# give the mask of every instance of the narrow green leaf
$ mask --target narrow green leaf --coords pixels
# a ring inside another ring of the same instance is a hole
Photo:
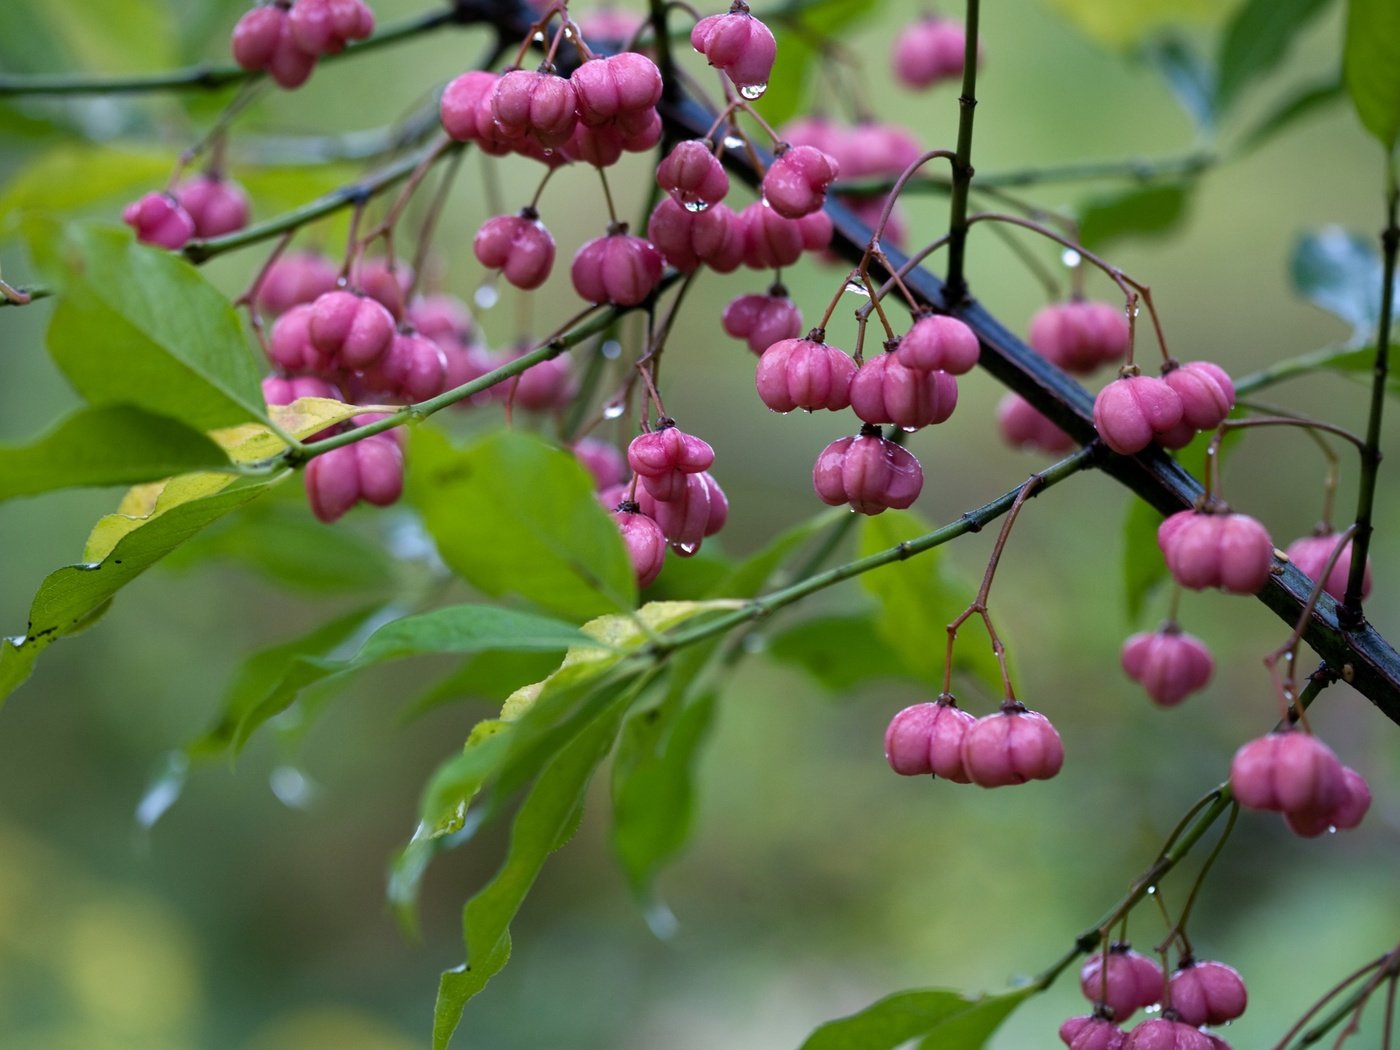
[[[1246,0],[1233,17],[1223,34],[1217,60],[1216,111],[1223,114],[1231,108],[1245,87],[1275,69],[1283,59],[1296,36],[1326,8],[1331,0]]]
[[[1129,503],[1122,530],[1124,598],[1127,617],[1131,624],[1140,622],[1146,603],[1151,595],[1166,578],[1167,570],[1156,538],[1162,515],[1146,503],[1133,498]]]
[[[1080,206],[1080,240],[1086,246],[1096,250],[1111,241],[1123,238],[1166,234],[1176,228],[1184,218],[1190,198],[1189,187],[1185,185],[1157,185],[1135,188],[1091,198]]]
[[[429,687],[410,704],[404,714],[405,721],[411,720],[434,708],[459,701],[481,700],[492,701],[499,705],[523,681],[537,681],[548,675],[558,663],[557,658],[549,653],[497,652],[475,655]]]
[[[196,269],[172,253],[136,243],[128,230],[80,225],[68,228],[60,253],[62,294],[48,329],[48,347],[55,361],[82,397],[95,404],[129,403],[182,421],[202,431],[266,418],[257,367],[232,306]]]
[[[635,606],[637,589],[634,574],[620,534],[593,494],[593,481],[574,456],[531,435],[515,430],[497,431],[463,449],[455,449],[444,434],[425,425],[414,430],[410,455],[415,467],[408,475],[407,497],[418,508],[446,563],[473,585],[491,596],[517,594],[552,612],[576,619]]]
[[[1400,138],[1400,6],[1392,0],[1348,0],[1343,56],[1343,79],[1362,125],[1376,137],[1387,151],[1394,151]]]
[[[920,1050],[978,1050],[1011,1011],[1032,993],[1025,989],[999,995],[969,999],[952,990],[931,989],[899,992],[878,1001],[860,1012],[823,1025],[810,1035],[799,1050],[891,1050],[912,1039],[921,1038]]]
[[[1173,95],[1198,129],[1208,133],[1214,129],[1216,119],[1214,71],[1189,40],[1182,33],[1166,32],[1145,43],[1141,50],[1142,58],[1161,73]]]
[[[1299,236],[1290,261],[1290,274],[1295,291],[1313,304],[1350,324],[1356,340],[1372,336],[1379,322],[1383,272],[1378,250],[1369,238],[1334,225]]]
[[[116,592],[209,524],[265,492],[270,482],[235,487],[215,495],[182,504],[123,537],[102,561],[61,568],[45,577],[31,605],[27,633],[22,643],[5,642],[6,669],[0,675],[5,690],[0,692],[0,700],[27,677],[38,651],[61,637],[74,634],[92,624],[104,612]]]
[[[468,963],[442,975],[435,1011],[433,1050],[445,1050],[467,1004],[508,961],[510,953],[509,927],[548,857],[571,838],[581,815],[585,791],[596,769],[613,745],[625,707],[625,695],[606,708],[557,754],[536,780],[513,822],[511,838],[505,862],[494,878],[464,907],[463,924]]]
[[[130,406],[116,405],[79,409],[29,445],[0,446],[0,500],[67,488],[131,484],[164,478],[178,473],[228,465],[228,455],[208,436],[180,422]]]
[[[845,693],[874,681],[904,676],[902,661],[876,631],[871,611],[858,614],[836,615],[805,620],[768,639],[764,653],[778,662],[792,665],[804,671],[824,688],[833,693]]]
[[[1257,123],[1254,128],[1243,137],[1240,147],[1241,152],[1248,152],[1259,147],[1307,115],[1341,98],[1344,93],[1340,77],[1332,76],[1322,81],[1304,86],[1286,98]]]
[[[862,585],[877,601],[879,610],[875,620],[877,633],[898,657],[905,671],[919,680],[939,684],[943,679],[946,626],[965,610],[976,590],[954,576],[937,547],[903,563],[886,566],[860,576]],[[932,531],[932,527],[917,515],[907,511],[887,511],[860,523],[859,554],[864,557]],[[972,675],[999,695],[1001,690],[999,667],[979,624],[971,623],[961,632],[954,654],[954,671]]]

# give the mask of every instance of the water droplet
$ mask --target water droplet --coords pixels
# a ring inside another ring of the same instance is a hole
[[[86,562],[84,563],[79,563],[72,566],[74,568],[83,571],[91,571],[101,569],[101,562]]]
[[[616,360],[621,357],[622,347],[619,341],[610,339],[603,342],[600,348],[600,351],[603,357],[608,360]]]
[[[1144,1011],[1145,1013],[1152,1014],[1160,1013],[1162,1009],[1162,1005],[1158,1003],[1147,1006]]]
[[[848,280],[845,285],[843,291],[847,293],[855,294],[864,298],[869,298],[869,290],[863,282],[855,280]]]
[[[532,38],[533,42],[538,43],[543,43],[546,38],[543,31],[537,31]]]
[[[142,828],[149,829],[160,819],[179,798],[185,785],[189,764],[188,758],[184,752],[175,751],[168,754],[163,761],[162,766],[139,802],[135,815],[137,822]]]
[[[661,940],[669,940],[675,935],[679,927],[679,923],[674,914],[664,902],[656,901],[647,906],[644,914],[646,923],[654,936]]]
[[[491,309],[499,300],[499,294],[494,284],[488,282],[478,287],[473,297],[476,305],[482,309]]]
[[[724,147],[729,150],[736,150],[744,147],[745,143],[744,139],[736,135],[727,135],[723,140]]]
[[[902,432],[911,434],[917,432],[919,428],[912,426],[902,426],[899,428]]]
[[[621,401],[613,401],[606,404],[603,408],[602,414],[604,419],[613,420],[621,417],[625,410],[625,404]]]
[[[683,206],[687,212],[696,213],[705,211],[710,207],[710,203],[705,200],[689,200],[685,202]]]
[[[1149,895],[1155,895],[1157,892],[1157,887],[1154,885],[1147,887],[1146,893]]]
[[[1140,311],[1140,306],[1135,303],[1131,311],[1131,315],[1135,318],[1139,315]]]
[[[739,92],[744,99],[751,101],[760,98],[767,90],[767,83],[745,85],[740,87]]]
[[[1061,255],[1061,260],[1064,266],[1072,269],[1081,265],[1082,261],[1082,255],[1077,251],[1070,248],[1065,248]]]
[[[315,785],[300,771],[291,766],[280,766],[273,770],[269,778],[269,786],[277,799],[290,808],[307,808],[316,793]]]
[[[1336,834],[1338,830],[1337,826],[1329,825],[1327,828],[1327,834]]]
[[[697,553],[701,545],[698,541],[693,543],[680,543],[672,544],[672,548],[678,556],[689,557]]]
[[[743,636],[742,646],[745,652],[751,654],[761,653],[767,649],[768,645],[767,639],[762,635],[758,633],[750,633]]]

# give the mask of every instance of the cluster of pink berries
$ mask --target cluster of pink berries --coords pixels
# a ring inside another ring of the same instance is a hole
[[[1230,783],[1235,800],[1248,809],[1282,812],[1289,828],[1302,837],[1313,837],[1331,829],[1352,829],[1360,823],[1372,802],[1369,787],[1360,773],[1341,764],[1332,750],[1310,733],[1291,728],[1250,741],[1238,750],[1231,764]]]
[[[175,250],[180,249],[193,238],[217,237],[240,229],[247,224],[250,210],[248,198],[241,187],[234,181],[213,173],[202,173],[181,181],[169,192],[152,192],[128,205],[123,212],[123,220],[132,227],[141,242]]]
[[[1067,1019],[1059,1029],[1060,1038],[1070,1050],[1229,1050],[1229,1044],[1217,1035],[1202,1030],[1201,1026],[1223,1025],[1243,1015],[1247,1005],[1247,990],[1238,972],[1224,963],[1184,958],[1168,980],[1156,962],[1132,950],[1128,944],[1114,943],[1107,953],[1096,953],[1081,967],[1080,990],[1094,1006],[1094,1013]],[[1142,1021],[1126,1032],[1120,1027],[1136,1010],[1152,1007],[1162,1003],[1161,1016]]]
[[[1126,368],[1098,394],[1094,407],[1094,421],[1100,437],[1114,451],[1124,454],[1136,453],[1155,441],[1167,448],[1183,448],[1198,432],[1213,429],[1225,420],[1234,404],[1234,386],[1228,375],[1213,362],[1199,361],[1180,365],[1170,361],[1164,367],[1162,379],[1141,375],[1135,367]]]
[[[233,58],[245,70],[265,72],[283,88],[294,89],[307,82],[320,56],[341,52],[349,42],[367,38],[374,30],[374,15],[362,0],[276,0],[246,12],[235,26],[231,42]]]
[[[762,21],[752,16],[746,3],[741,0],[735,0],[728,12],[701,18],[692,29],[691,40],[693,48],[705,57],[709,65],[719,69],[730,79],[743,97],[750,100],[759,98],[766,89],[776,55],[776,43],[772,33]]]
[[[907,707],[892,718],[885,735],[885,756],[894,772],[905,776],[932,775],[958,783],[971,783],[990,788],[1052,778],[1062,769],[1064,753],[1060,736],[1045,716],[1015,701],[1006,701],[998,711],[978,719],[958,707],[952,697],[945,694],[933,701]]]

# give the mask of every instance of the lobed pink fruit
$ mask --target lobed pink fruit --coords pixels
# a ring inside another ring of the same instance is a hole
[[[395,321],[401,321],[405,315],[407,293],[413,282],[414,273],[411,265],[382,257],[375,257],[361,261],[356,272],[357,282],[361,291],[387,308]]]
[[[576,254],[571,267],[571,276],[576,292],[589,302],[628,306],[638,305],[650,296],[660,282],[663,266],[661,254],[649,241],[625,233],[625,227],[620,227],[617,231],[585,243]]]
[[[624,457],[612,444],[595,438],[585,437],[574,443],[572,450],[575,456],[594,478],[596,490],[601,491],[622,483],[625,475],[626,463]]]
[[[918,460],[906,449],[881,437],[876,427],[863,428],[858,436],[840,438],[828,445],[818,456],[813,471],[813,486],[822,502],[834,506],[849,504],[852,511],[875,516],[887,509],[906,509],[916,500],[923,486],[923,472]]]
[[[350,370],[363,370],[378,364],[389,351],[395,335],[394,318],[388,309],[375,299],[346,290],[338,290],[324,293],[311,304],[308,331],[312,346],[337,366]]]
[[[1054,365],[1074,374],[1087,374],[1101,366],[1121,360],[1126,354],[1129,343],[1129,329],[1127,317],[1122,307],[1099,301],[1076,300],[1048,305],[1037,312],[1031,320],[1028,333],[1028,343]]]
[[[958,707],[951,699],[940,698],[934,703],[937,710],[931,727],[929,743],[929,763],[934,775],[955,783],[966,784],[972,782],[962,758],[962,745],[968,731],[977,720],[974,716]]]
[[[330,360],[318,350],[311,340],[309,328],[313,306],[309,303],[302,303],[293,307],[277,319],[272,326],[267,348],[270,359],[283,371],[289,374],[308,373],[326,371],[332,366]]]
[[[1357,827],[1370,807],[1372,799],[1370,789],[1363,776],[1353,769],[1343,766],[1342,770],[1344,791],[1342,797],[1331,810],[1290,812],[1284,814],[1285,822],[1294,833],[1302,837],[1314,837],[1331,830],[1344,830]]]
[[[562,356],[539,362],[497,388],[511,405],[530,411],[542,412],[562,409],[570,403],[578,390],[568,358]]]
[[[1182,1022],[1162,1017],[1143,1021],[1132,1030],[1123,1044],[1123,1050],[1213,1050],[1211,1038],[1197,1028]]]
[[[681,272],[691,273],[705,263],[717,272],[726,273],[738,268],[742,261],[744,245],[742,225],[737,215],[722,203],[697,212],[684,207],[668,196],[659,201],[649,220],[647,235],[654,246],[660,250],[666,262]]]
[[[374,26],[374,13],[360,0],[297,0],[287,17],[292,38],[300,50],[313,55],[339,53],[350,41],[364,39],[372,34]]]
[[[1192,962],[1175,971],[1170,978],[1170,1004],[1184,1023],[1195,1026],[1224,1024],[1242,1015],[1247,1007],[1247,994],[1245,984],[1237,971],[1222,962]]]
[[[447,356],[436,342],[410,329],[398,332],[393,336],[389,349],[374,366],[366,370],[366,381],[374,388],[381,390],[393,398],[413,402],[422,401],[436,396],[447,389]]]
[[[264,400],[268,406],[288,405],[302,397],[314,397],[340,400],[340,394],[334,385],[319,377],[311,376],[282,377],[268,376],[261,381]]]
[[[1121,454],[1133,454],[1147,447],[1157,437],[1172,430],[1182,420],[1182,405],[1180,397],[1164,380],[1129,374],[1114,380],[1102,389],[1096,398],[1093,411],[1094,422],[1099,435],[1108,446]]]
[[[1235,402],[1235,392],[1232,380],[1222,368],[1209,361],[1194,361],[1165,371],[1162,378],[1179,394],[1183,407],[1183,423],[1196,431],[1215,429],[1227,417]]]
[[[490,269],[500,269],[508,282],[517,288],[531,290],[543,284],[551,272],[555,257],[555,243],[549,232],[539,220],[537,212],[527,207],[517,215],[502,215],[487,220],[478,231],[473,242],[473,250],[479,262]]]
[[[775,343],[764,350],[757,367],[755,381],[760,398],[768,408],[777,412],[789,412],[799,407],[809,412],[821,409],[838,410],[849,407],[851,386],[857,370],[854,361],[837,347],[810,339],[788,338]]]
[[[802,331],[802,314],[794,302],[784,294],[771,294],[767,295],[749,294],[733,299],[723,311],[721,322],[725,332],[735,338],[745,339],[752,352],[761,355],[767,348],[780,341],[797,337]]]
[[[320,455],[310,461],[306,467],[304,480],[312,511],[322,522],[333,523],[361,500],[380,506],[392,504],[401,496],[403,485],[403,455],[398,440],[387,434],[377,434]]]
[[[728,13],[709,16],[698,21],[691,33],[691,42],[696,51],[705,56],[709,65],[721,69],[747,99],[756,99],[766,90],[776,55],[776,45],[773,35],[764,23],[750,14],[747,5],[740,0],[735,0]]]
[[[844,148],[850,131],[842,125],[823,116],[797,117],[780,128],[780,139],[795,146],[800,145],[812,146],[840,160],[849,152]]]
[[[269,265],[256,291],[255,302],[260,311],[273,314],[280,314],[299,304],[311,302],[321,295],[336,288],[339,274],[336,266],[319,253],[308,251],[286,253]]]
[[[1061,1040],[1071,1050],[1121,1050],[1126,1040],[1126,1036],[1113,1021],[1092,1015],[1071,1017],[1060,1025],[1058,1034]]]
[[[570,77],[577,99],[577,114],[580,122],[591,127],[604,125],[654,110],[663,90],[661,72],[651,59],[635,52],[622,52],[614,55],[589,60],[576,67]]]
[[[1020,395],[1008,392],[998,405],[998,428],[1004,440],[1014,448],[1034,449],[1053,454],[1068,452],[1076,447],[1073,439]]]
[[[250,206],[246,194],[236,182],[211,174],[200,174],[185,180],[174,189],[174,196],[193,221],[195,234],[202,238],[216,237],[241,229],[248,224]]]
[[[962,744],[961,757],[971,782],[987,788],[1025,783],[1030,780],[1053,778],[1063,765],[1063,746],[1058,733],[1045,716],[1017,704],[1004,706],[1002,710],[977,720],[967,731]]]
[[[144,243],[175,250],[182,248],[196,233],[194,220],[173,195],[162,193],[149,193],[124,208],[123,221],[135,231],[138,240]]]
[[[1337,534],[1330,532],[1298,539],[1287,547],[1286,556],[1298,569],[1316,581],[1334,552],[1338,541]],[[1325,592],[1339,602],[1343,601],[1352,563],[1352,541],[1348,540],[1328,575],[1323,588]],[[1369,595],[1373,584],[1369,556],[1362,580],[1361,595],[1363,599]]]
[[[490,116],[490,97],[500,77],[492,72],[472,70],[456,77],[444,89],[440,105],[440,118],[445,131],[455,140],[479,142],[488,153],[495,155],[510,149],[495,127],[494,120]]]
[[[930,743],[933,726],[938,710],[936,703],[928,702],[906,707],[894,716],[887,727],[884,738],[885,759],[895,773],[905,776],[930,775],[933,771],[930,759]]]
[[[815,147],[800,145],[785,148],[779,147],[779,151],[763,178],[761,188],[762,197],[774,211],[785,218],[797,219],[816,211],[823,207],[827,187],[834,181],[839,173],[839,164],[834,158]]]
[[[1235,594],[1254,594],[1270,577],[1273,557],[1273,543],[1263,525],[1248,515],[1232,513],[1209,513],[1187,510],[1176,513],[1165,520],[1158,530],[1158,542],[1173,580],[1194,591],[1216,586]]]
[[[723,167],[705,140],[697,139],[678,142],[657,167],[657,184],[667,192],[676,203],[693,211],[698,211],[723,200],[729,190],[729,179]]]
[[[707,471],[713,464],[715,456],[712,447],[702,439],[682,431],[670,419],[662,419],[656,430],[636,436],[629,445],[626,456],[628,464],[640,479],[644,488],[656,499],[664,501],[679,499],[688,476]]]
[[[685,487],[678,499],[665,501],[657,500],[644,488],[639,488],[635,496],[642,512],[655,520],[662,530],[675,553],[687,558],[698,551],[704,538],[719,531],[727,520],[728,502],[721,488],[708,472],[686,475]]]
[[[621,44],[627,42],[642,28],[646,21],[646,16],[638,12],[618,9],[609,3],[579,13],[575,16],[582,36],[586,39],[592,38]]]
[[[1229,782],[1236,801],[1246,808],[1291,813],[1305,818],[1330,816],[1348,799],[1348,782],[1342,766],[1330,748],[1311,734],[1296,729],[1267,734],[1240,747],[1232,760]]]
[[[1173,626],[1158,631],[1134,634],[1125,641],[1121,654],[1122,667],[1129,678],[1142,685],[1150,698],[1159,705],[1166,707],[1177,705],[1188,695],[1204,688],[1212,678],[1214,666],[1210,652],[1203,642]]]
[[[916,137],[906,130],[894,124],[866,120],[856,125],[833,154],[848,178],[896,176],[916,161],[924,151]],[[877,205],[884,202],[876,200]]]
[[[893,68],[898,79],[911,88],[922,89],[940,81],[960,78],[964,71],[966,36],[963,24],[953,19],[926,17],[905,27],[896,39],[892,58]]]
[[[553,74],[530,70],[516,69],[503,74],[492,87],[489,102],[492,115],[501,134],[509,140],[529,138],[546,150],[561,146],[569,140],[577,123],[577,95],[570,80]]]
[[[977,364],[980,356],[980,344],[974,332],[963,322],[951,316],[934,314],[923,314],[917,318],[911,328],[899,341],[895,354],[898,362],[906,368],[918,371],[940,370],[953,375],[966,374]]]
[[[738,213],[744,240],[744,265],[756,269],[775,269],[792,265],[800,258],[804,250],[809,250],[809,240],[801,223],[817,216],[825,217],[824,213],[818,212],[802,220],[786,219],[757,200]],[[813,226],[813,241],[817,231]]]
[[[1114,943],[1106,956],[1102,952],[1093,954],[1083,965],[1080,972],[1080,989],[1086,999],[1095,1004],[1101,1003],[1110,1008],[1116,1021],[1123,1022],[1138,1009],[1154,1005],[1161,1000],[1164,984],[1162,970],[1154,960],[1134,951],[1126,944]]]
[[[660,526],[652,519],[636,510],[637,503],[624,503],[612,516],[621,534],[636,576],[639,587],[647,587],[655,580],[663,567],[667,545],[666,539]]]
[[[445,292],[417,297],[407,307],[406,315],[408,322],[422,334],[436,341],[448,340],[463,343],[470,338],[473,327],[473,319],[469,308],[464,301],[454,295]]]
[[[952,415],[957,403],[957,384],[954,377],[943,371],[917,371],[904,367],[893,353],[884,353],[863,362],[850,385],[850,406],[862,421],[872,424],[891,423],[910,430],[944,422]]]
[[[254,7],[241,16],[232,33],[231,46],[234,61],[241,67],[250,71],[264,71],[271,63],[288,15],[286,8],[275,5]]]

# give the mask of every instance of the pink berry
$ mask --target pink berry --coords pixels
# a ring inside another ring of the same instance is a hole
[[[756,354],[762,354],[767,348],[780,341],[797,337],[802,329],[802,314],[795,304],[785,293],[764,295],[751,294],[738,297],[727,305],[722,316],[722,325],[726,333],[735,338],[745,339],[750,349]]]
[[[893,66],[896,76],[907,86],[917,89],[926,88],[937,82],[961,77],[964,69],[966,37],[963,25],[956,20],[932,17],[928,17],[906,26],[897,37],[893,54]]]
[[[195,224],[193,219],[174,197],[165,193],[151,193],[126,206],[123,212],[123,221],[134,229],[138,240],[144,243],[175,250],[184,246],[195,234]]]
[[[489,153],[506,152],[509,147],[499,140],[499,135],[489,117],[489,102],[493,89],[500,78],[494,73],[473,70],[452,79],[444,90],[440,106],[440,118],[445,131],[457,141],[479,141]],[[484,105],[488,126],[482,123]]]
[[[360,489],[360,499],[377,506],[387,506],[397,501],[402,494],[404,477],[403,454],[399,438],[390,431],[364,438],[350,447],[356,450]]]
[[[576,254],[571,267],[571,277],[576,291],[584,299],[591,302],[627,306],[639,305],[652,293],[660,282],[663,266],[661,254],[653,245],[644,239],[627,234],[623,226],[613,232],[584,244]]]
[[[309,328],[312,312],[312,304],[302,303],[293,307],[276,320],[272,327],[268,343],[268,352],[271,359],[282,371],[292,374],[324,371],[330,367],[330,362],[315,346],[311,339]]]
[[[1269,734],[1247,743],[1238,750],[1232,762],[1229,781],[1236,800],[1246,808],[1316,816],[1330,814],[1346,799],[1348,787],[1341,764],[1328,746],[1309,733],[1293,730]]]
[[[806,246],[802,228],[797,221],[784,218],[758,200],[739,213],[744,239],[744,264],[755,269],[774,269],[792,265],[800,258]]]
[[[1033,316],[1029,327],[1028,340],[1030,345],[1058,367],[1075,374],[1087,374],[1102,365],[1121,360],[1127,352],[1129,341],[1129,327],[1124,309],[1105,302],[1077,300],[1045,306]]]
[[[704,440],[681,431],[670,419],[662,419],[655,430],[632,439],[627,451],[627,462],[640,479],[645,489],[659,501],[679,499],[687,481],[687,476],[707,471],[714,463],[714,449]]]
[[[473,242],[474,253],[483,266],[494,269],[501,269],[507,281],[519,289],[530,290],[542,285],[550,274],[555,256],[555,243],[549,232],[538,219],[538,213],[527,207],[517,215],[504,215],[488,219],[477,232]]]
[[[836,158],[845,167],[845,158],[849,155],[844,146],[850,134],[847,128],[822,116],[796,118],[780,128],[780,139],[795,146],[802,145],[812,146]]]
[[[1228,374],[1218,366],[1208,361],[1194,361],[1164,372],[1163,379],[1178,393],[1183,405],[1183,421],[1197,431],[1211,430],[1223,422],[1234,405],[1235,397],[1234,385]]]
[[[657,167],[657,182],[677,203],[693,211],[699,211],[724,199],[729,189],[729,178],[706,141],[697,139],[678,142]]]
[[[490,96],[491,112],[502,133],[509,139],[529,138],[545,149],[551,149],[562,145],[569,140],[577,122],[577,96],[572,83],[567,79],[549,73],[517,69],[506,73],[495,83]]]
[[[714,15],[701,19],[692,30],[691,41],[695,50],[704,55],[711,66],[721,69],[749,100],[756,99],[766,90],[776,55],[776,45],[773,35],[764,23],[750,14],[747,5],[740,0],[736,0],[727,14]]]
[[[654,109],[661,96],[663,85],[661,73],[652,60],[635,52],[622,52],[611,56],[591,59],[576,67],[570,78],[576,94],[578,119],[590,127],[604,125]]]
[[[573,451],[575,456],[594,478],[596,487],[600,491],[618,485],[623,481],[626,465],[624,458],[612,444],[593,438],[584,437],[574,444]]]
[[[708,472],[685,475],[685,487],[677,499],[664,501],[655,499],[645,488],[639,488],[635,496],[642,512],[657,521],[676,554],[687,557],[699,551],[702,539],[720,530],[728,517],[728,502],[718,484]]]
[[[469,339],[473,326],[473,320],[470,310],[462,300],[454,295],[441,293],[417,297],[408,307],[406,315],[409,323],[422,334],[436,341],[449,340],[464,342]]]
[[[742,226],[737,215],[725,205],[718,204],[698,212],[687,209],[668,196],[659,201],[649,220],[648,237],[670,265],[684,273],[694,272],[703,263],[720,273],[731,272],[742,263],[744,245]]]
[[[561,356],[540,362],[528,368],[513,380],[502,385],[503,394],[511,404],[529,411],[543,412],[561,409],[569,404],[578,390],[568,358]]]
[[[847,178],[882,176],[896,176],[921,156],[924,151],[915,137],[896,125],[865,120],[852,129],[835,155]]]
[[[933,771],[930,759],[930,743],[933,724],[938,712],[937,704],[929,702],[906,707],[894,716],[887,728],[884,739],[885,758],[895,773],[905,776],[930,775]]]
[[[1000,711],[979,719],[967,730],[962,747],[963,763],[971,782],[987,788],[1025,783],[1030,780],[1053,778],[1063,765],[1063,746],[1058,733],[1045,716],[1016,704],[1008,704]]]
[[[1246,515],[1231,513],[1206,513],[1188,510],[1176,513],[1165,520],[1158,530],[1158,541],[1173,579],[1182,586],[1195,591],[1217,586],[1231,593],[1255,594],[1270,577],[1273,557],[1273,544],[1266,529],[1256,520]]]
[[[313,514],[326,523],[334,522],[362,499],[381,507],[395,502],[403,491],[403,457],[398,441],[386,434],[369,437],[318,456],[306,465],[305,483]]]
[[[952,414],[957,404],[957,384],[953,376],[941,371],[917,371],[904,367],[893,353],[885,353],[866,360],[857,372],[850,386],[850,405],[863,422],[874,424],[891,423],[910,430],[945,422]]]
[[[959,784],[972,783],[962,758],[962,745],[967,732],[976,721],[974,716],[958,707],[950,698],[940,697],[935,703],[936,710],[931,726],[929,742],[929,763],[934,775]]]
[[[263,313],[280,314],[301,303],[310,303],[319,296],[336,288],[339,271],[328,259],[316,252],[288,252],[276,260],[268,267],[257,290],[255,303]]]
[[[1106,956],[1101,952],[1093,955],[1082,966],[1080,974],[1080,989],[1086,999],[1095,1004],[1102,1003],[1111,1009],[1115,1020],[1121,1023],[1138,1009],[1156,1004],[1162,997],[1164,984],[1162,970],[1155,961],[1134,951],[1127,944],[1115,943]]]
[[[1207,647],[1196,637],[1171,626],[1155,632],[1136,633],[1125,641],[1121,655],[1122,666],[1129,678],[1141,684],[1154,702],[1165,707],[1177,705],[1188,695],[1206,687],[1214,673],[1213,659]]]
[[[1115,451],[1126,455],[1138,452],[1145,448],[1158,436],[1169,431],[1182,420],[1182,405],[1180,397],[1165,381],[1145,376],[1129,374],[1113,380],[1096,397],[1093,413],[1096,429],[1105,443]]]
[[[1068,452],[1076,447],[1074,440],[1047,417],[1018,394],[1008,393],[1001,400],[998,407],[998,428],[1004,440],[1014,448],[1033,449],[1053,454]]]
[[[917,319],[910,329],[900,340],[895,355],[900,364],[909,369],[920,371],[940,370],[953,375],[966,374],[977,364],[980,356],[980,344],[974,332],[962,321],[946,315],[924,314]]]
[[[416,332],[409,330],[394,333],[388,350],[366,371],[366,380],[371,386],[395,398],[411,402],[422,401],[440,394],[446,389],[447,359],[443,351],[435,342]]]
[[[361,261],[356,273],[357,283],[364,294],[377,301],[388,310],[396,322],[403,319],[406,307],[406,296],[413,283],[413,268],[405,263],[380,256]]]
[[[839,165],[835,159],[812,146],[790,146],[780,150],[764,176],[761,187],[763,198],[773,210],[785,218],[797,219],[820,209],[824,203],[826,190],[839,173]]]
[[[645,16],[638,12],[621,10],[608,4],[580,12],[576,17],[581,33],[585,39],[596,39],[611,42],[624,43],[631,39],[645,24]]]
[[[1298,569],[1316,581],[1337,547],[1338,537],[1332,532],[1299,539],[1290,544],[1286,550],[1287,557]],[[1352,561],[1352,543],[1349,539],[1328,575],[1323,590],[1339,602],[1344,599]],[[1362,579],[1361,597],[1365,598],[1371,592],[1372,580],[1369,558]]]
[[[250,71],[261,71],[266,69],[271,62],[288,15],[286,8],[274,5],[256,7],[248,11],[240,18],[233,31],[231,45],[234,60],[241,67]]]
[[[361,0],[297,0],[288,15],[291,34],[299,49],[313,55],[338,53],[350,40],[367,38],[372,32],[374,24],[372,12]]]
[[[635,503],[623,503],[621,508],[613,514],[613,520],[617,524],[634,569],[639,587],[647,587],[655,580],[663,567],[667,544],[661,527],[649,517],[637,511]]]
[[[1195,1027],[1163,1016],[1142,1022],[1129,1033],[1123,1045],[1123,1050],[1213,1050],[1210,1038]]]
[[[339,391],[331,384],[325,380],[314,376],[299,376],[288,378],[270,376],[262,379],[262,388],[265,402],[270,406],[291,404],[299,398],[308,397],[326,398],[339,400]]]
[[[1342,766],[1343,795],[1332,808],[1326,811],[1302,811],[1285,813],[1285,822],[1294,833],[1302,837],[1315,837],[1331,830],[1344,830],[1357,827],[1369,809],[1372,799],[1369,787],[1362,775],[1349,767]]]
[[[1121,1050],[1127,1037],[1112,1020],[1091,1015],[1068,1018],[1061,1026],[1058,1033],[1061,1040],[1071,1050]]]
[[[376,364],[388,353],[395,334],[394,319],[388,309],[374,299],[348,291],[341,290],[325,293],[312,304],[309,325],[309,335],[315,348],[343,368],[354,370],[366,369]]]
[[[850,389],[857,370],[854,361],[839,348],[811,339],[790,338],[774,343],[763,352],[756,370],[756,385],[761,401],[774,412],[787,412],[800,408],[809,411],[824,409],[836,411],[851,406]]]
[[[1234,1020],[1244,1013],[1247,1003],[1246,987],[1238,972],[1224,963],[1205,961],[1183,966],[1172,974],[1170,981],[1170,1000],[1181,1021],[1189,1025],[1218,1025]]]
[[[923,486],[923,472],[918,460],[908,450],[883,438],[876,427],[866,426],[858,436],[840,438],[828,445],[818,456],[813,471],[813,483],[817,494],[823,502],[833,506],[848,504],[858,513],[876,515],[887,509],[906,509],[916,500]]]
[[[174,189],[174,196],[193,221],[196,235],[202,238],[217,237],[240,229],[247,225],[249,214],[249,204],[246,194],[235,182],[211,174],[201,174],[186,180]]]

